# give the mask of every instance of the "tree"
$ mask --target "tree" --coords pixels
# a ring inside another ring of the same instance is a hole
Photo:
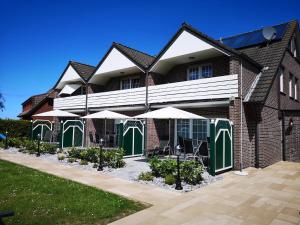
[[[0,93],[0,111],[3,111],[5,107],[4,104],[5,100],[2,93]]]

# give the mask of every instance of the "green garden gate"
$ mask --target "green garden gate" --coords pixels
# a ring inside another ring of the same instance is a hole
[[[219,172],[233,168],[233,124],[230,120],[226,119],[216,119],[211,121],[210,128],[210,174],[214,175]]]
[[[144,125],[142,121],[138,120],[127,120],[123,123],[119,123],[117,127],[118,131],[118,143],[119,147],[124,149],[124,155],[127,156],[138,156],[143,154],[144,144]]]
[[[41,141],[43,141],[45,136],[47,132],[52,132],[53,125],[51,121],[47,120],[34,120],[31,125],[32,129],[31,130],[31,137],[33,140],[37,140],[38,138],[38,134],[40,135]]]
[[[61,148],[74,147],[83,147],[84,141],[84,124],[82,121],[78,120],[67,120],[63,122],[61,122],[61,137],[60,146]]]

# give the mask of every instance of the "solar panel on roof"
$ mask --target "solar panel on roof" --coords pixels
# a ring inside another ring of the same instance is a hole
[[[231,37],[222,39],[222,43],[232,48],[236,48],[236,49],[245,47],[250,46],[266,43],[267,41],[263,36],[262,32],[262,28],[261,30],[257,30],[252,32],[247,33],[238,35]],[[273,26],[276,30],[276,36],[273,40],[280,40],[282,39],[286,29],[288,23],[284,23],[286,24],[282,24],[274,26]]]

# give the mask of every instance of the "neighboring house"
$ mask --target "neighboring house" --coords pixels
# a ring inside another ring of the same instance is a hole
[[[129,116],[136,115],[148,110],[153,110],[167,106],[173,106],[210,118],[228,118],[234,123],[234,169],[240,168],[242,158],[242,167],[252,166],[265,167],[281,160],[300,161],[300,115],[299,90],[300,68],[300,41],[299,26],[297,21],[290,22],[274,26],[276,30],[275,40],[269,41],[263,38],[261,29],[218,40],[214,39],[186,24],[182,26],[156,57],[114,42],[111,47],[98,65],[86,79],[74,76],[76,69],[70,63],[54,88],[60,89],[60,98],[54,99],[54,109],[65,110],[83,115],[105,109],[121,112]],[[172,125],[172,146],[176,145],[178,135],[195,140],[204,139],[209,128],[205,121],[197,120],[176,120]],[[154,120],[147,120],[147,126],[146,149],[152,149],[168,136],[168,121]],[[103,121],[98,120],[86,120],[86,133],[96,132],[103,136]],[[115,134],[117,121],[110,121],[107,126],[108,132]],[[78,86],[69,88],[73,83],[85,87],[85,91],[64,92],[64,90],[74,90]]]
[[[32,96],[22,103],[22,112],[17,116],[21,118],[21,119],[25,120],[40,119],[37,117],[32,116],[36,114],[52,110],[53,108],[53,100],[56,96],[56,92],[52,89],[46,93]],[[48,119],[52,120],[52,118],[42,118],[44,119]]]

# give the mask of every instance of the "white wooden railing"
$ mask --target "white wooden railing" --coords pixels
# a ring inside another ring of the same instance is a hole
[[[238,96],[238,79],[237,75],[225,75],[227,76],[222,76],[203,79],[173,83],[151,86],[149,86],[149,103],[161,103],[185,101],[204,100],[209,100],[226,99]],[[144,86],[140,88],[114,91],[89,94],[88,97],[88,108],[97,108],[123,106],[144,105],[145,103],[145,95],[146,91]],[[85,95],[77,96],[58,98],[54,99],[54,109],[63,109],[67,110],[85,109]]]

